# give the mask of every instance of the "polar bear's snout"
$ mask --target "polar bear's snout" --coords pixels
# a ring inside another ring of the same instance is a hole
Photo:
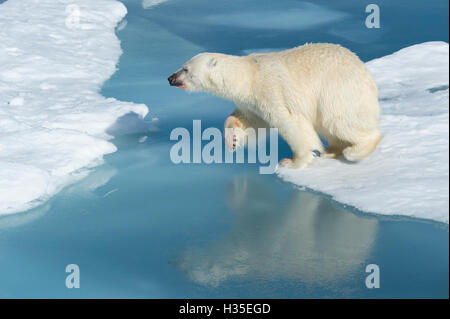
[[[186,87],[185,83],[180,79],[181,74],[183,71],[184,70],[180,70],[171,75],[168,79],[170,86],[174,86],[183,89],[187,88]]]
[[[184,72],[184,70],[180,70],[171,75],[167,80],[169,80],[169,82],[170,86],[174,86],[181,89],[185,90],[186,88],[186,84],[183,79],[184,77],[182,76]]]

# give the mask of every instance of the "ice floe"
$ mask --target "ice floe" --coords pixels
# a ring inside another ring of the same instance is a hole
[[[0,215],[22,211],[38,205],[63,188],[87,175],[89,168],[102,163],[104,155],[115,151],[116,147],[109,142],[111,129],[121,118],[133,116],[142,119],[149,112],[145,105],[119,101],[113,98],[105,98],[99,94],[100,87],[116,70],[116,65],[121,54],[120,43],[114,32],[117,25],[128,12],[123,4],[114,0],[67,0],[55,1],[51,0],[29,1],[9,0],[0,6]]]
[[[401,215],[434,220],[449,223],[449,59],[449,44],[444,42],[427,42],[402,49],[394,54],[370,61],[366,64],[379,86],[381,110],[381,128],[384,138],[375,153],[363,161],[355,164],[340,160],[320,159],[309,168],[302,170],[279,169],[278,174],[285,180],[332,196],[336,201],[353,206],[366,212],[390,215]]]

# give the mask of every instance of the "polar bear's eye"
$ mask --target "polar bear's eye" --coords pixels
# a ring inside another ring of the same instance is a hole
[[[214,58],[211,58],[208,63],[208,67],[211,68],[215,67],[216,66],[218,61]]]
[[[181,70],[187,73],[188,71],[189,70],[185,67]]]

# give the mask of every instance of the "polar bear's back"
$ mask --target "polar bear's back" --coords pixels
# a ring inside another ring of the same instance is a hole
[[[349,80],[354,79],[358,81],[365,79],[377,89],[373,79],[366,67],[356,54],[340,45],[324,43],[308,44],[291,49],[275,53],[295,77],[296,73],[304,82],[306,76],[323,81],[337,80],[341,81],[345,77]],[[323,79],[318,75],[324,75]]]
[[[289,78],[289,92],[292,99],[300,101],[307,99],[317,106],[314,110],[300,110],[309,114],[314,113],[319,126],[329,126],[330,121],[345,114],[349,117],[357,117],[364,123],[365,128],[376,127],[379,111],[377,86],[366,66],[353,52],[339,45],[323,43],[318,44],[309,44],[279,52],[256,55],[254,56],[261,61],[278,61],[276,69],[283,73],[287,72],[283,79]],[[279,70],[279,64],[284,66],[283,70]],[[299,110],[292,109],[294,113]]]
[[[268,66],[267,60],[271,65],[276,60],[285,67],[295,84],[302,86],[308,84],[311,86],[322,85],[333,82],[340,85],[353,84],[363,85],[376,94],[378,94],[376,85],[371,75],[365,65],[355,53],[339,45],[326,43],[318,43],[316,44],[307,44],[280,52],[253,54],[251,56],[256,62],[257,60],[261,70]],[[266,70],[274,71],[269,66]],[[262,64],[265,67],[261,68]]]

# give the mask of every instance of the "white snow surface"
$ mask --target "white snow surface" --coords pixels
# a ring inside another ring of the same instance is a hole
[[[332,196],[336,201],[353,206],[363,211],[379,214],[409,216],[449,223],[449,44],[444,42],[427,42],[402,49],[394,54],[370,61],[366,64],[379,86],[381,113],[380,124],[384,138],[375,153],[359,163],[350,163],[343,160],[319,159],[307,169],[297,170],[279,168],[277,173],[285,180]]]
[[[127,13],[125,6],[116,0],[33,0],[27,1],[10,0],[0,5],[0,215],[15,213],[29,209],[43,202],[66,186],[87,175],[89,168],[102,163],[104,155],[116,151],[115,146],[106,140],[112,138],[106,132],[119,118],[132,112],[142,118],[149,112],[145,105],[118,101],[112,98],[105,98],[99,94],[101,86],[116,70],[116,65],[121,54],[120,42],[115,35],[115,27]]]

